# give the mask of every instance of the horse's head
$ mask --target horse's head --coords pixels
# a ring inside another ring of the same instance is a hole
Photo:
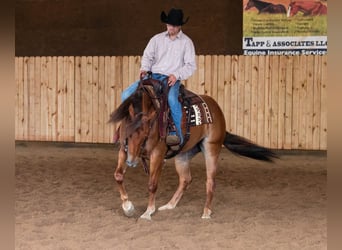
[[[126,150],[127,156],[126,164],[135,167],[138,163],[138,157],[142,155],[142,150],[153,142],[157,141],[158,135],[156,127],[157,113],[155,105],[152,100],[154,92],[151,86],[140,86],[135,93],[134,93],[120,105],[116,111],[112,113],[110,122],[122,121],[120,129],[121,129],[120,137],[121,145]]]
[[[299,10],[299,8],[297,4],[295,3],[297,2],[291,2],[288,7],[287,13],[287,17],[291,17],[295,15],[296,15]]]
[[[126,130],[127,137],[126,141],[127,151],[127,157],[126,164],[130,166],[136,166],[138,163],[138,157],[142,156],[143,150],[147,147],[151,140],[156,140],[158,135],[158,133],[151,133],[155,131],[156,111],[152,107],[146,110],[137,111],[132,105],[129,110],[129,116],[127,125]]]
[[[255,4],[253,0],[249,0],[244,9],[244,10],[248,10],[252,8],[253,7],[255,7]]]

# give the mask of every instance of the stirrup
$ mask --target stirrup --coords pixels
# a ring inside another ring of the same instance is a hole
[[[167,135],[166,138],[166,144],[170,146],[180,145],[178,144],[180,144],[180,138],[176,135]]]

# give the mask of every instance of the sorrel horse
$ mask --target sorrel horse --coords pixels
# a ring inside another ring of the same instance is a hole
[[[286,14],[286,8],[281,4],[273,4],[271,3],[258,0],[249,0],[247,4],[244,9],[247,10],[248,10],[254,7],[257,8],[259,12],[257,13],[261,14],[263,13],[274,14]]]
[[[126,216],[132,216],[134,212],[134,207],[132,203],[129,199],[124,184],[124,176],[128,166],[137,166],[139,158],[143,163],[145,170],[149,175],[148,187],[149,197],[146,212],[139,217],[151,220],[151,216],[156,210],[155,206],[156,192],[163,165],[170,147],[166,143],[165,138],[161,137],[160,132],[160,122],[161,98],[156,87],[160,82],[149,78],[140,81],[138,89],[115,110],[111,115],[110,122],[116,123],[121,121],[120,127],[120,148],[118,154],[118,162],[114,173],[114,177],[118,185],[122,203],[123,210]],[[219,155],[222,145],[233,152],[243,156],[265,161],[271,161],[276,155],[269,149],[257,145],[239,136],[226,132],[226,128],[224,115],[219,106],[214,99],[206,95],[200,95],[202,99],[206,104],[211,113],[212,121],[209,123],[190,127],[185,140],[185,144],[175,156],[175,167],[179,177],[179,183],[178,187],[170,201],[165,205],[160,207],[158,210],[174,209],[191,181],[190,165],[190,161],[200,150],[204,155],[205,159],[207,179],[206,182],[206,199],[204,208],[202,218],[210,218],[212,209],[212,202]],[[149,166],[145,163],[149,160]],[[182,128],[184,133],[184,122]],[[183,91],[191,92],[185,89]],[[185,114],[183,111],[183,119]]]
[[[293,1],[289,4],[288,8],[287,15],[289,17],[295,16],[298,12],[302,12],[304,16],[311,16],[326,15],[327,13],[327,6],[322,3],[319,1]]]

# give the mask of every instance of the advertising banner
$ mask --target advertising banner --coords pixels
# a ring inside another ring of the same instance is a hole
[[[243,49],[244,55],[322,55],[327,53],[327,1],[321,0],[267,0],[263,1],[257,0],[243,0]]]

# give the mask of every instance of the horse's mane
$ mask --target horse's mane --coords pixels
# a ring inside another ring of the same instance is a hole
[[[144,114],[142,111],[143,99],[143,95],[147,95],[150,98],[144,99],[145,100],[151,99],[150,92],[146,90],[152,87],[151,91],[155,91],[155,86],[152,84],[148,84],[137,87],[137,90],[118,106],[118,107],[110,116],[109,123],[116,123],[124,120],[125,124],[123,129],[125,130],[127,135],[131,135],[133,133],[139,128],[141,127],[143,123],[142,118]],[[153,105],[151,100],[151,105]]]
[[[111,113],[110,118],[108,122],[112,123],[116,123],[121,121],[124,119],[129,117],[130,115],[129,109],[131,105],[135,110],[134,110],[136,114],[139,113],[139,107],[141,110],[141,101],[142,95],[141,90],[137,89],[135,92],[119,105],[119,106],[115,111]]]

